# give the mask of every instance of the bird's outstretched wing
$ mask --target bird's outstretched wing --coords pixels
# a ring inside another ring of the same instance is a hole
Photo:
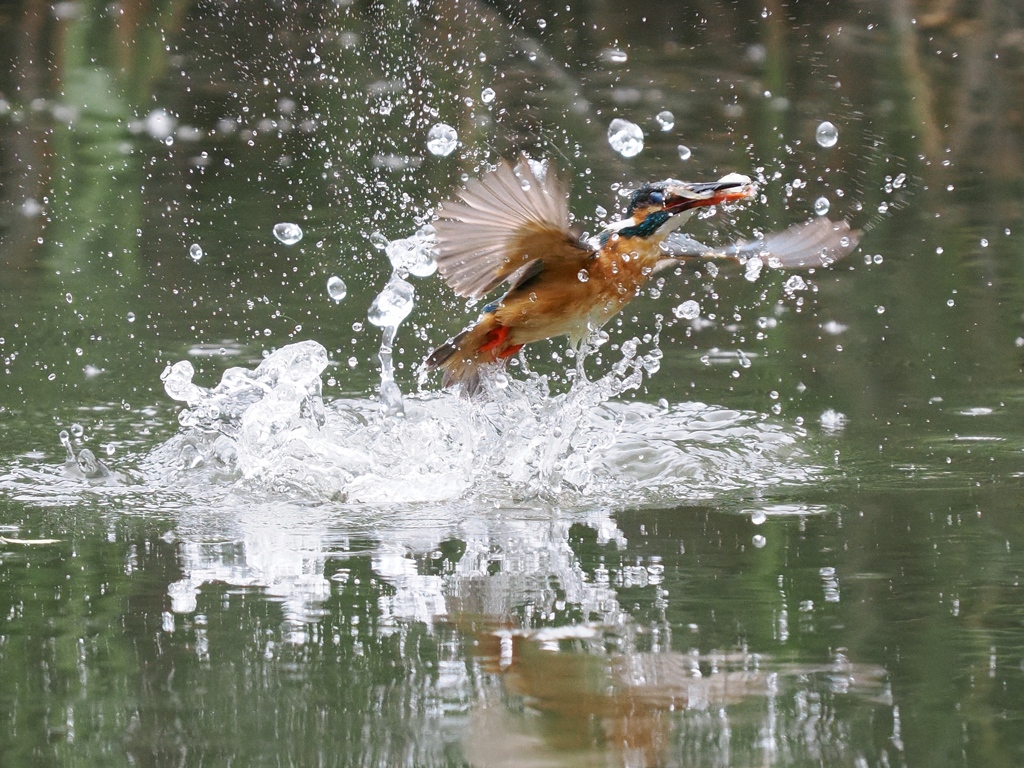
[[[524,157],[514,168],[504,160],[495,171],[470,182],[458,194],[458,199],[444,203],[434,224],[437,236],[439,272],[456,294],[463,297],[479,298],[503,282],[517,283],[521,275],[536,274],[545,258],[561,258],[569,248],[585,253],[570,229],[566,190],[550,170],[539,178]]]
[[[676,233],[666,240],[666,261],[670,264],[685,258],[725,259],[743,262],[757,256],[770,265],[785,268],[815,268],[829,265],[849,255],[860,244],[861,230],[854,230],[846,220],[832,221],[822,216],[812,220],[796,224],[780,232],[769,234],[762,238],[750,241],[742,240],[723,248],[707,247],[686,234]]]

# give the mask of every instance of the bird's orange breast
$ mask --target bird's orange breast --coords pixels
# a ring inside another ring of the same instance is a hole
[[[584,263],[557,263],[546,265],[543,273],[504,297],[494,316],[501,325],[511,329],[510,340],[517,344],[524,344],[557,335],[567,335],[577,342],[595,328],[601,327],[637,296],[661,253],[656,246],[652,248],[633,242],[634,238],[614,238]]]

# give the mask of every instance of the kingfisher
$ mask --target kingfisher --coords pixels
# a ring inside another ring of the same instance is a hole
[[[457,296],[478,300],[503,283],[509,284],[505,294],[487,305],[474,323],[430,353],[424,361],[425,373],[441,368],[443,387],[461,385],[469,395],[479,389],[482,370],[502,365],[527,344],[564,334],[576,346],[616,315],[639,294],[651,276],[688,258],[721,259],[744,262],[756,257],[776,267],[819,267],[843,257],[855,248],[860,235],[843,220],[836,222],[821,218],[760,239],[740,241],[724,249],[712,249],[676,231],[700,208],[749,201],[757,196],[757,186],[746,176],[732,173],[715,182],[685,182],[673,179],[642,185],[632,193],[624,218],[607,226],[595,239],[585,239],[571,226],[566,188],[551,168],[523,157],[515,166],[504,160],[493,170],[467,184],[454,199],[442,204],[435,222],[438,272]]]

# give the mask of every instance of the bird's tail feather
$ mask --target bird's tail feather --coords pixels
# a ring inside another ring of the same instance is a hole
[[[429,372],[439,368],[443,370],[442,385],[446,387],[461,385],[468,394],[472,395],[479,389],[481,372],[486,367],[503,361],[519,350],[521,345],[509,345],[509,329],[499,324],[491,314],[485,314],[475,325],[463,331],[430,353],[424,362],[425,371]]]

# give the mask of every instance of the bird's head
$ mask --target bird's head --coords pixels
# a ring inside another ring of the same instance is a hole
[[[731,174],[716,182],[696,183],[684,182],[672,179],[661,182],[645,184],[633,193],[627,212],[627,217],[612,227],[620,237],[663,238],[684,223],[696,208],[751,199],[756,193],[756,186],[748,177],[738,174]]]

